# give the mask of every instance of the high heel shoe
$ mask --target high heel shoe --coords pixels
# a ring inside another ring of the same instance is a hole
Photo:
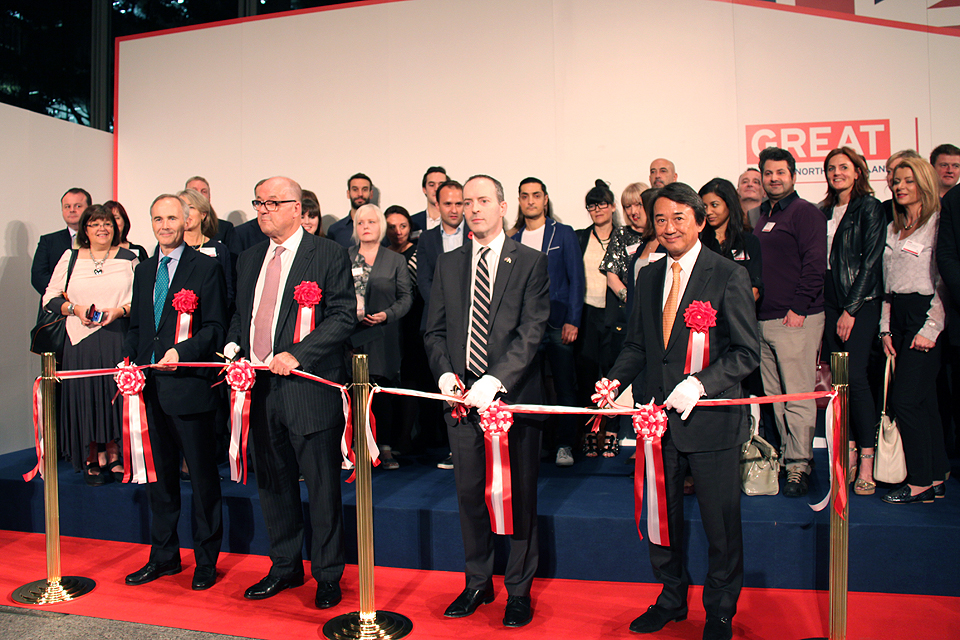
[[[589,431],[584,435],[583,448],[584,457],[593,458],[598,456],[598,441],[597,434],[591,431]]]

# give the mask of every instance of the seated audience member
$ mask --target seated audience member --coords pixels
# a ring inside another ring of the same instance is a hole
[[[743,227],[745,231],[752,232],[759,215],[759,208],[764,195],[760,171],[751,167],[744,171],[738,179],[737,194],[740,201],[740,207],[744,213]]]
[[[148,256],[146,249],[139,245],[129,242],[127,237],[130,229],[130,223],[128,215],[123,206],[117,201],[111,200],[106,202],[102,205],[107,211],[111,212],[115,219],[120,233],[120,247],[131,250],[138,258],[140,262],[145,261]]]
[[[66,332],[62,368],[67,370],[112,368],[121,358],[121,349],[128,323],[136,258],[132,251],[119,247],[120,233],[112,213],[98,204],[85,208],[78,221],[77,250],[65,250],[55,268],[43,298],[45,308],[66,316]],[[78,471],[83,469],[86,484],[99,486],[124,477],[118,442],[122,434],[121,402],[111,403],[118,387],[110,376],[64,379],[60,396],[60,449]]]
[[[886,172],[886,181],[888,189],[891,195],[891,199],[883,201],[882,204],[885,222],[889,225],[893,220],[893,189],[892,185],[893,179],[893,169],[898,165],[900,161],[906,158],[918,158],[922,157],[913,149],[905,149],[893,153],[887,160],[885,164]]]
[[[323,237],[321,218],[321,210],[317,196],[314,192],[304,189],[302,198],[301,225],[307,233],[318,236]]]
[[[581,405],[589,405],[595,382],[612,364],[615,357],[612,347],[612,332],[607,323],[606,307],[608,286],[605,274],[600,270],[605,254],[618,226],[615,197],[605,181],[598,179],[585,196],[585,207],[593,222],[589,227],[577,231],[585,273],[585,297],[576,347],[577,375],[577,386]],[[584,434],[583,449],[585,457],[596,457],[602,452],[605,457],[615,457],[619,451],[616,426],[604,419],[601,426],[602,443],[599,442],[597,434],[589,430]]]
[[[440,185],[449,179],[444,168],[440,166],[431,166],[425,172],[422,179],[422,190],[426,200],[426,208],[410,216],[411,222],[410,241],[416,243],[421,233],[441,225],[440,213],[437,201],[437,190]]]
[[[731,182],[721,178],[715,178],[704,185],[698,193],[705,205],[707,224],[700,236],[704,246],[737,263],[747,269],[749,276],[754,299],[759,300],[763,290],[761,250],[758,238],[744,228],[744,218],[739,198]]]
[[[877,422],[876,402],[868,380],[869,357],[879,319],[882,290],[881,261],[886,233],[881,204],[873,195],[869,182],[869,168],[861,155],[848,146],[830,151],[823,163],[827,182],[827,194],[820,207],[827,218],[827,238],[828,266],[824,283],[825,321],[822,357],[825,361],[830,353],[840,351],[849,352],[849,466],[851,475],[857,475],[854,490],[859,495],[874,494],[873,469]]]
[[[371,380],[382,386],[396,386],[399,379],[401,363],[400,342],[400,319],[408,313],[413,301],[413,285],[404,257],[380,245],[386,233],[386,221],[378,206],[368,204],[358,208],[354,222],[354,245],[349,250],[357,299],[357,316],[360,323],[350,339],[355,353],[367,353]],[[397,469],[399,465],[392,455],[392,447],[396,444],[394,395],[376,394],[373,400],[373,411],[377,421],[377,438],[381,453],[381,463],[384,469]]]
[[[893,169],[894,221],[888,226],[883,257],[884,296],[881,311],[880,332],[885,353],[895,358],[895,373],[890,388],[889,407],[901,434],[908,475],[905,483],[883,496],[884,501],[894,504],[923,502],[932,503],[937,495],[944,492],[943,482],[950,469],[945,450],[942,425],[937,404],[936,378],[940,365],[940,343],[938,339],[944,327],[945,317],[944,301],[945,287],[939,275],[935,257],[936,239],[940,205],[937,174],[925,159],[908,157],[901,160]]]
[[[213,239],[217,234],[218,219],[215,215],[207,199],[199,191],[188,189],[178,193],[177,197],[186,203],[188,210],[184,232],[184,241],[187,245],[203,254],[216,259],[220,264],[225,276],[227,309],[228,313],[232,313],[235,292],[233,270],[231,264],[230,252],[224,244]]]
[[[40,236],[34,256],[31,269],[31,282],[35,290],[40,294],[44,295],[54,269],[65,251],[73,247],[78,228],[79,220],[83,212],[92,202],[90,194],[84,189],[75,187],[68,190],[61,198],[61,212],[67,228]]]
[[[218,218],[215,232],[210,240],[220,242],[226,247],[231,247],[233,243],[234,225],[229,220]],[[204,178],[200,176],[193,176],[185,182],[184,190],[193,189],[197,191],[206,198],[208,202],[212,202],[211,192],[209,182]],[[212,204],[211,205],[211,211],[213,211]]]
[[[960,178],[960,148],[952,144],[942,144],[934,148],[930,155],[930,162],[937,174],[939,179],[939,197],[943,198],[947,192],[955,186]]]
[[[545,353],[550,365],[557,403],[564,406],[576,406],[577,398],[574,346],[579,330],[585,290],[582,254],[579,249],[576,233],[570,226],[556,222],[553,217],[552,206],[545,184],[539,178],[529,177],[520,182],[518,228],[512,239],[547,255],[551,310],[541,347]],[[571,466],[574,461],[572,452],[577,436],[579,416],[563,415],[557,418],[558,426],[553,444],[556,448],[555,464],[562,467]]]

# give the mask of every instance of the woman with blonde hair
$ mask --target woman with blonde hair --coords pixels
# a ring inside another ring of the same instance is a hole
[[[218,219],[208,199],[198,191],[191,188],[178,192],[177,197],[188,205],[188,214],[185,225],[184,236],[185,243],[204,254],[217,260],[223,269],[225,277],[228,314],[232,314],[235,293],[234,282],[234,277],[230,252],[224,244],[212,239],[217,233],[218,227]]]

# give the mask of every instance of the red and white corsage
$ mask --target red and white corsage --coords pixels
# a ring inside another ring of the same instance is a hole
[[[179,343],[192,337],[192,326],[193,314],[196,310],[200,299],[192,290],[182,289],[173,296],[172,305],[178,314],[177,318],[175,338],[175,343]]]
[[[298,342],[305,338],[315,327],[315,308],[322,299],[322,291],[315,281],[303,281],[294,288],[294,299],[298,306],[297,318],[294,337],[294,343]]]
[[[685,325],[690,329],[684,374],[690,374],[697,373],[709,365],[709,329],[716,326],[717,311],[713,308],[710,302],[692,301],[684,312]]]

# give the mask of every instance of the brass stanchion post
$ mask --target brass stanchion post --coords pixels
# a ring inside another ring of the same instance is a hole
[[[43,424],[43,478],[44,486],[47,578],[26,584],[15,590],[12,597],[16,602],[32,605],[46,605],[72,600],[87,594],[95,588],[95,581],[84,577],[70,576],[62,577],[61,573],[57,453],[56,406],[56,361],[54,353],[45,353],[41,355],[42,375],[41,385],[43,400],[42,406]]]
[[[323,627],[324,636],[332,640],[373,639],[397,639],[408,635],[412,629],[412,623],[409,618],[394,612],[376,610],[374,600],[374,559],[371,462],[367,453],[366,424],[366,408],[370,390],[367,354],[353,355],[353,419],[356,478],[356,489],[360,611],[341,615],[329,620]]]

